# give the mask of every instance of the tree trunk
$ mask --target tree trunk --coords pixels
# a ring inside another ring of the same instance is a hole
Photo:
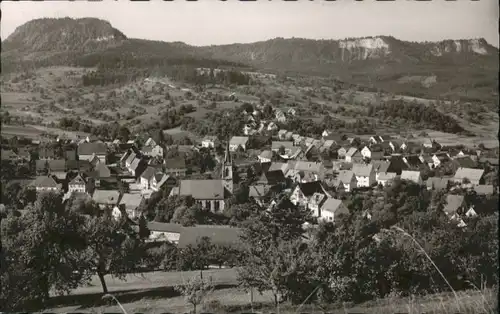
[[[103,293],[106,294],[108,293],[108,291],[104,276],[101,272],[98,272],[98,276],[99,278],[103,289]]]

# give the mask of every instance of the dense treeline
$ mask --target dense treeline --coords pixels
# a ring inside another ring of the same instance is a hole
[[[456,120],[449,116],[438,111],[432,107],[419,104],[404,102],[406,101],[399,99],[401,100],[392,100],[380,105],[370,105],[368,108],[368,116],[373,117],[377,117],[381,119],[402,119],[413,124],[418,128],[429,128],[440,131],[451,133],[461,133],[465,131],[458,123]]]

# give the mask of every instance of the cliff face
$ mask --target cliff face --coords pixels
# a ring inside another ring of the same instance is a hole
[[[93,18],[72,19],[68,18],[60,19],[50,19],[39,19],[28,22],[20,26],[4,41],[2,50],[6,51],[13,50],[26,53],[33,52],[54,52],[73,51],[90,52],[118,45],[127,38],[123,33],[112,27],[109,22]]]

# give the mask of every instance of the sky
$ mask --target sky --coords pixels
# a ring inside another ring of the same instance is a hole
[[[253,2],[206,0],[191,2],[177,0],[170,2],[155,0],[147,2],[113,1],[107,0],[103,2],[71,1],[45,1],[41,2],[21,1],[3,1],[0,5],[2,11],[1,28],[2,39],[6,38],[19,26],[32,19],[47,17],[94,17],[107,20],[116,28],[123,32],[127,37],[166,41],[180,41],[196,46],[254,42],[279,37],[289,38],[294,37],[316,39],[340,39],[351,37],[390,35],[402,40],[417,41],[437,41],[445,39],[485,38],[490,44],[499,47],[498,27],[499,9],[498,0],[482,0],[478,1],[464,0],[451,1],[437,0],[426,2],[403,0],[388,2],[341,0],[329,2],[323,0],[288,2],[275,0],[269,1],[260,0]]]

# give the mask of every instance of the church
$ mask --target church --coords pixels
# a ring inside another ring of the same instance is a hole
[[[194,198],[197,203],[201,205],[202,209],[211,211],[215,213],[224,211],[225,206],[225,202],[233,193],[233,163],[228,144],[226,148],[225,157],[222,166],[221,179],[217,180],[180,180],[179,186],[172,189],[170,196],[190,196]]]

